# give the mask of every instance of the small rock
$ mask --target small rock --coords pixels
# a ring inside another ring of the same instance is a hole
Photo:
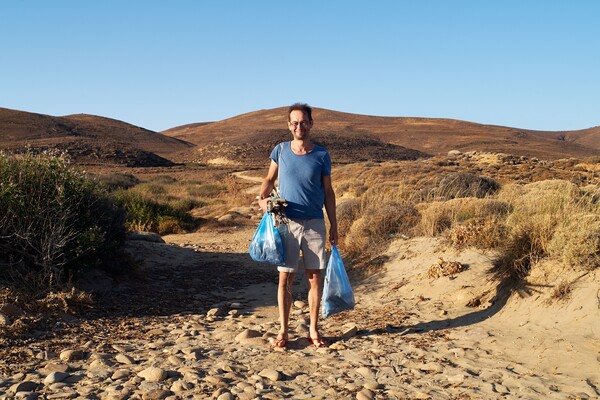
[[[167,377],[167,372],[161,368],[155,367],[149,367],[142,371],[137,374],[138,376],[143,378],[149,382],[159,382],[165,380]]]
[[[348,348],[341,342],[333,342],[329,347],[330,349],[335,350],[344,350]]]
[[[170,389],[172,392],[177,393],[185,392],[190,390],[193,389],[193,384],[185,381],[180,380],[175,382],[174,382]]]
[[[497,393],[502,394],[509,394],[510,392],[510,391],[506,386],[499,384],[494,384],[494,389]]]
[[[295,308],[302,309],[306,307],[306,303],[303,301],[298,301],[294,301],[294,303],[293,304]]]
[[[127,355],[123,354],[118,354],[115,358],[116,361],[122,364],[135,364],[135,360],[131,357]]]
[[[239,315],[239,310],[235,309],[234,310],[230,310],[228,313],[228,315],[233,316],[231,317],[235,317]]]
[[[84,358],[84,354],[82,351],[78,350],[66,349],[68,350],[63,350],[60,354],[59,358],[65,362],[69,362],[78,360],[82,360]]]
[[[205,377],[205,381],[215,386],[221,386],[225,387],[229,385],[228,384],[226,380],[221,377],[215,376],[210,375],[210,376]]]
[[[111,379],[115,381],[118,380],[128,378],[130,375],[131,374],[129,370],[125,369],[118,369],[112,374]]]
[[[371,400],[375,399],[375,393],[370,390],[366,389],[364,389],[357,393],[356,398],[358,400]]]
[[[49,385],[55,383],[64,381],[65,379],[69,377],[69,374],[65,372],[51,372],[44,380],[44,385]]]
[[[263,369],[258,375],[262,377],[266,378],[272,381],[278,381],[282,379],[280,372],[272,369]]]
[[[357,326],[354,324],[348,324],[344,326],[343,331],[341,337],[345,340],[349,339],[357,334],[358,330]]]
[[[15,396],[15,399],[22,400],[34,400],[38,399],[38,394],[34,392],[17,392]]]
[[[142,398],[144,400],[158,400],[165,399],[169,396],[173,395],[174,394],[170,391],[161,389],[154,389],[143,393]]]
[[[14,393],[23,392],[31,392],[37,389],[38,385],[38,383],[31,381],[22,381],[24,382],[17,383],[13,385],[10,387],[10,391]]]
[[[69,365],[61,363],[48,363],[43,369],[43,371],[47,373],[56,372],[62,372],[64,373],[69,371]]]
[[[221,394],[217,397],[217,400],[235,400],[235,396],[231,393],[230,392],[226,392]]]
[[[208,316],[206,317],[211,317],[220,316],[225,314],[225,312],[222,308],[218,307],[217,307],[209,310],[206,315]]]
[[[361,367],[356,369],[356,372],[362,376],[367,379],[375,380],[376,375],[375,374],[372,370],[366,367]]]
[[[379,390],[383,388],[383,385],[382,385],[375,381],[369,381],[364,384],[364,388],[372,391]]]
[[[235,338],[236,341],[242,341],[246,339],[249,339],[262,337],[261,333],[255,330],[250,329],[246,329],[237,335]]]
[[[165,241],[156,233],[152,232],[134,231],[136,232],[131,232],[127,234],[127,239],[133,241],[145,241],[157,243],[165,243]]]

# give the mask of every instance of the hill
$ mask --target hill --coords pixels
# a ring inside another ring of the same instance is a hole
[[[193,144],[120,121],[98,116],[81,114],[59,117],[0,108],[0,148],[18,152],[28,148],[38,151],[47,150],[65,151],[77,162],[93,164],[114,164],[132,166],[168,166],[174,164],[172,160],[179,158],[179,154],[189,150]]]
[[[255,111],[216,122],[199,122],[172,128],[158,133],[120,121],[99,116],[80,114],[59,117],[0,108],[0,148],[19,152],[29,148],[39,151],[52,149],[68,152],[75,162],[89,165],[154,166],[171,166],[175,163],[192,161],[205,164],[241,164],[247,166],[264,165],[271,150],[276,143],[291,138],[286,126],[286,106],[272,109]],[[600,127],[574,131],[537,131],[475,123],[449,119],[369,116],[315,108],[313,135],[316,141],[326,146],[337,164],[366,161],[409,160],[446,153],[451,150],[504,153],[550,160],[573,157],[582,158],[600,154]]]
[[[425,155],[444,154],[451,150],[498,152],[551,160],[561,158],[594,156],[600,152],[600,127],[576,131],[536,131],[507,127],[481,124],[451,119],[369,116],[315,108],[313,115],[315,123],[313,130],[314,137],[328,146],[337,162],[350,162],[365,159],[409,159]],[[286,128],[286,107],[251,112],[209,124],[187,125],[170,129],[161,133],[199,145],[197,159],[204,161],[219,159],[234,161],[247,160],[264,160],[274,144],[283,139],[288,140],[290,135]]]

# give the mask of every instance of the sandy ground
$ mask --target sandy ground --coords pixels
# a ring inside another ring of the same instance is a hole
[[[306,307],[299,303],[292,312],[290,343],[286,352],[272,351],[268,341],[277,333],[276,283],[278,278],[273,266],[253,262],[246,253],[253,228],[231,228],[227,230],[164,236],[165,244],[138,240],[129,242],[128,249],[138,260],[138,273],[120,281],[106,282],[98,277],[90,281],[90,289],[95,288],[97,307],[77,316],[67,316],[50,331],[1,350],[0,398],[14,398],[13,388],[32,382],[40,397],[57,398],[280,399],[449,399],[464,398],[487,399],[518,398],[584,399],[600,397],[600,307],[598,274],[557,273],[551,265],[536,268],[527,286],[519,290],[498,291],[496,285],[488,280],[486,271],[491,265],[491,255],[472,250],[457,251],[446,248],[438,239],[420,238],[394,241],[384,256],[387,260],[379,272],[354,283],[356,309],[329,317],[321,323],[321,333],[331,345],[326,349],[314,349],[306,339]],[[47,383],[49,366],[63,363],[63,353],[73,350],[83,351],[84,360],[68,362],[66,382]],[[434,278],[428,271],[441,260],[466,267],[453,275]],[[570,278],[574,290],[562,301],[550,300],[556,283]],[[306,283],[299,275],[294,286],[294,300],[306,300]],[[152,383],[141,377],[151,369],[165,372],[162,380]],[[216,308],[225,311],[221,316],[210,315]],[[121,365],[125,356],[133,362]]]
[[[356,309],[324,321],[323,330],[331,342],[347,342],[340,336],[347,323],[356,324],[358,334],[348,341],[361,342],[364,338],[385,334],[386,338],[392,337],[394,346],[403,347],[420,338],[427,339],[429,353],[420,354],[420,358],[455,364],[464,370],[464,376],[457,375],[455,385],[479,379],[476,392],[465,391],[466,397],[491,398],[498,396],[533,398],[596,398],[600,395],[600,278],[597,272],[587,274],[557,273],[551,265],[538,267],[526,286],[514,291],[498,290],[496,283],[490,281],[486,272],[491,267],[492,255],[473,250],[458,251],[446,248],[438,239],[417,238],[393,242],[385,256],[387,261],[380,272],[354,284],[357,303]],[[275,301],[276,285],[271,275],[270,281],[250,285],[235,293],[233,300],[244,299],[256,315],[273,321],[277,320]],[[252,232],[241,232],[217,238],[213,234],[171,235],[164,240],[178,245],[197,243],[204,249],[215,247],[244,252]],[[428,276],[428,270],[440,260],[460,262],[467,269],[454,275],[435,278]],[[552,300],[553,287],[565,279],[574,281],[573,290],[566,299]],[[303,279],[296,279],[295,298],[302,299],[306,289]],[[254,273],[260,274],[273,268],[267,265],[253,265]],[[411,356],[409,351],[402,361],[409,368]],[[399,350],[382,347],[379,351],[390,352]],[[435,358],[445,353],[450,357]]]

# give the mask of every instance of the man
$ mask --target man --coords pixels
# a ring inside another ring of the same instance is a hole
[[[279,274],[278,297],[280,328],[278,335],[273,344],[274,348],[285,348],[288,342],[289,320],[292,298],[292,284],[300,263],[303,263],[309,286],[308,298],[310,314],[309,339],[316,348],[326,346],[318,331],[318,321],[322,287],[321,273],[326,267],[324,206],[330,223],[329,240],[331,244],[336,244],[338,239],[335,196],[331,180],[331,161],[329,153],[311,140],[310,133],[313,124],[311,107],[306,104],[296,103],[288,108],[288,127],[293,136],[293,141],[281,143],[274,148],[270,156],[271,160],[269,171],[261,186],[259,205],[265,211],[272,190],[279,175],[280,196],[288,202],[285,213],[290,222],[280,226],[285,248],[286,260],[285,265],[278,267]]]

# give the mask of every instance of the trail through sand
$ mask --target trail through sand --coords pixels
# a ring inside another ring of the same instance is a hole
[[[306,284],[297,278],[290,344],[286,352],[272,351],[268,342],[277,333],[276,274],[272,266],[251,262],[246,250],[253,229],[235,229],[228,231],[165,236],[166,244],[137,241],[129,242],[129,251],[141,261],[137,277],[108,285],[99,281],[93,282],[105,292],[99,298],[100,309],[81,318],[65,318],[55,331],[3,354],[9,366],[0,378],[0,396],[13,396],[19,386],[31,382],[30,391],[52,398],[282,399],[362,399],[551,398],[562,399],[600,397],[600,371],[599,312],[597,300],[590,295],[598,286],[598,277],[589,273],[577,282],[570,302],[546,304],[547,288],[532,289],[534,294],[522,299],[516,292],[507,297],[486,280],[485,271],[490,265],[489,257],[471,250],[460,252],[447,250],[436,240],[421,238],[395,241],[385,256],[389,259],[380,273],[355,284],[356,309],[330,317],[322,323],[322,333],[332,345],[326,349],[314,349],[307,340]],[[429,278],[426,271],[441,258],[468,266],[466,270],[449,277]]]

